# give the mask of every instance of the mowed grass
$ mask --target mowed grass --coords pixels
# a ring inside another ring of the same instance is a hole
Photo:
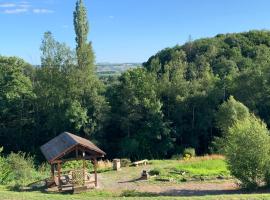
[[[270,194],[237,194],[241,192],[236,190],[236,194],[223,194],[219,195],[189,196],[172,196],[176,194],[164,194],[156,193],[156,191],[148,192],[142,192],[138,189],[146,185],[165,186],[164,184],[157,180],[158,178],[173,179],[173,183],[175,186],[182,184],[183,178],[186,181],[208,181],[208,179],[194,179],[194,177],[208,177],[210,180],[215,179],[219,176],[226,176],[230,177],[230,174],[226,166],[226,163],[223,156],[206,156],[202,157],[197,157],[187,161],[181,160],[154,160],[150,161],[150,165],[137,167],[130,167],[124,168],[120,171],[109,171],[101,173],[102,177],[101,181],[103,186],[102,189],[97,189],[87,192],[79,194],[69,194],[47,193],[41,190],[39,191],[19,192],[10,190],[6,187],[0,185],[0,200],[49,200],[53,199],[58,200],[77,200],[100,199],[155,199],[159,200],[168,199],[232,199],[270,199]],[[134,183],[135,187],[134,189],[126,190],[125,188],[121,189],[118,188],[114,190],[114,186],[119,182],[121,177],[124,180],[130,180],[138,178],[143,169],[151,170],[156,168],[160,169],[162,173],[161,175],[147,181]]]
[[[200,179],[215,179],[219,178],[224,179],[230,178],[230,173],[227,167],[224,157],[217,155],[212,156],[206,156],[193,158],[187,161],[181,160],[180,161],[176,160],[165,160],[167,161],[156,160],[152,161],[152,169],[159,170],[160,172],[160,177],[164,179],[168,178],[169,179],[177,181],[184,181]]]
[[[159,196],[151,194],[146,193],[134,192],[130,191],[128,196],[123,196],[123,194],[118,194],[112,193],[102,190],[94,190],[89,192],[78,194],[54,194],[39,192],[38,191],[34,192],[16,192],[8,190],[4,187],[0,187],[0,199],[3,200],[87,200],[91,199],[104,200],[115,200],[119,199],[120,200],[124,199],[137,200],[135,199],[144,200],[152,199],[159,200],[188,200],[217,200],[215,199],[222,200],[240,200],[247,199],[247,200],[251,199],[255,200],[264,199],[270,199],[270,194],[244,194],[222,195],[214,195],[182,197],[172,196]]]
[[[197,160],[184,163],[174,168],[176,170],[181,170],[189,172],[190,174],[197,175],[209,176],[222,175],[227,175],[227,177],[230,173],[229,170],[228,170],[224,159],[220,159],[214,158],[216,159],[201,160]]]

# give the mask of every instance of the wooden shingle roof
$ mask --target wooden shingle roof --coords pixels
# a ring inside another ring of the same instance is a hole
[[[67,132],[64,132],[59,135],[40,147],[41,150],[47,161],[51,163],[52,162],[57,159],[58,159],[66,154],[65,153],[74,148],[77,146],[80,146],[87,150],[91,152],[93,152],[100,157],[102,157],[107,154],[106,153],[100,149],[94,144],[90,141],[81,137],[75,135]]]

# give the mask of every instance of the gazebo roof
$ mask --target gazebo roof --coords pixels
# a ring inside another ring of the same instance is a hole
[[[41,150],[44,156],[46,157],[47,161],[51,163],[56,160],[63,157],[64,156],[69,152],[77,147],[81,147],[87,151],[92,153],[93,154],[97,157],[102,157],[107,154],[106,153],[100,149],[94,144],[90,141],[81,137],[75,135],[67,132],[64,132],[59,135],[40,147]]]

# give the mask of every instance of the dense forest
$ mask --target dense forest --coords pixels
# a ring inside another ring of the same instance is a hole
[[[168,158],[176,154],[181,154],[184,148],[189,147],[195,148],[198,154],[205,154],[213,151],[212,144],[214,138],[222,135],[218,122],[222,117],[217,112],[221,104],[231,96],[246,105],[250,111],[262,119],[270,126],[270,31],[252,31],[243,33],[227,34],[220,34],[215,37],[190,41],[181,46],[164,49],[152,57],[140,67],[128,70],[117,77],[111,77],[104,80],[99,79],[96,72],[94,55],[91,42],[88,41],[89,26],[84,5],[78,1],[74,13],[74,25],[76,36],[76,50],[72,49],[65,44],[57,41],[51,32],[46,32],[41,43],[41,67],[35,67],[19,58],[13,57],[0,56],[0,146],[4,147],[4,153],[23,151],[35,155],[41,161],[39,146],[64,131],[68,131],[90,139],[96,143],[107,152],[109,158],[118,157],[127,157],[132,159],[151,158]]]

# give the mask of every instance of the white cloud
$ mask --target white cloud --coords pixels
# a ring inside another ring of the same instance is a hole
[[[69,26],[67,25],[62,25],[62,28],[65,29],[69,28]]]
[[[28,12],[28,9],[24,8],[19,8],[15,9],[7,9],[3,11],[3,13],[8,14],[17,14],[24,13]]]
[[[114,19],[116,17],[112,16],[109,16],[110,19]]]
[[[18,7],[23,8],[27,8],[31,7],[31,5],[27,3],[24,2],[20,4],[19,3]]]
[[[34,7],[27,1],[21,0],[23,1],[18,1],[15,3],[6,2],[4,3],[0,3],[0,13],[9,14],[17,14],[26,13],[30,11],[34,14],[49,14],[54,12],[54,11],[49,9],[43,8],[34,8],[30,10],[30,7]]]
[[[1,3],[0,6],[2,8],[7,8],[16,7],[16,4],[12,3]]]
[[[36,8],[36,9],[31,10],[34,12],[32,13],[39,14],[47,14],[55,12],[52,10],[40,8]]]

